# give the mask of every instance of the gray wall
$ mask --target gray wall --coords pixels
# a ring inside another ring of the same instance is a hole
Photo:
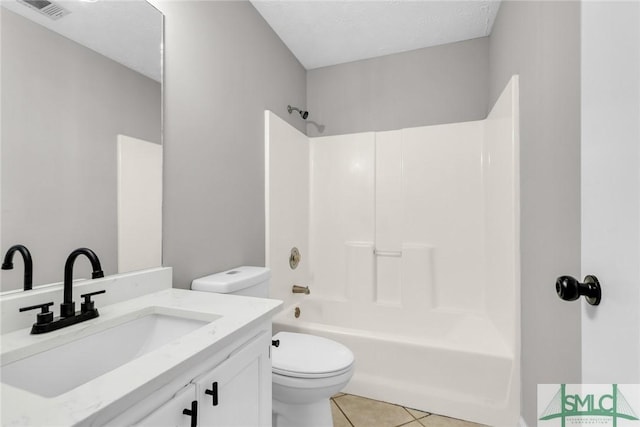
[[[489,41],[487,37],[428,48],[311,70],[307,74],[307,97],[311,120],[325,126],[324,131],[320,134],[317,127],[311,124],[306,128],[309,136],[344,134],[356,132],[388,130],[427,125],[484,119],[487,113],[489,77]]]
[[[286,110],[287,104],[306,106],[305,80],[307,75],[304,69],[249,2],[168,1],[157,4],[165,15],[165,145],[163,243],[163,264],[174,267],[174,287],[188,288],[193,278],[240,265],[264,265],[264,109],[269,109],[302,130],[303,123],[299,116],[289,116]]]
[[[74,248],[85,246],[94,249],[99,256],[106,274],[114,274],[117,268],[117,248],[116,137],[119,133],[159,143],[161,127],[161,84],[40,26],[4,8],[1,13],[2,159],[2,253],[15,243],[25,244],[31,251],[34,259],[34,284],[62,281],[65,258]],[[23,263],[18,254],[13,271],[2,271],[2,291],[22,287]],[[88,261],[78,261],[76,277],[89,277]]]
[[[580,268],[580,2],[530,2],[508,1],[502,3],[490,37],[490,99],[493,103],[512,74],[520,74],[521,204],[522,337],[522,411],[529,426],[536,426],[536,385],[540,383],[579,383],[581,378],[581,359],[580,304],[563,302],[556,296],[554,285],[556,277],[565,274],[579,276]]]

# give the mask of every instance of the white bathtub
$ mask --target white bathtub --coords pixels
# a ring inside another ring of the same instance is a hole
[[[392,130],[309,138],[269,111],[265,117],[265,262],[271,270],[270,297],[284,300],[287,307],[275,320],[274,330],[307,332],[331,338],[352,348],[356,358],[355,375],[345,391],[423,410],[501,427],[515,427],[518,422],[520,407],[520,299],[518,78],[513,77],[485,120]],[[312,295],[291,294],[293,284],[309,285]],[[302,260],[296,269],[289,262],[292,247],[298,248]],[[300,304],[301,318],[293,318],[294,304]]]
[[[420,315],[420,320],[410,318],[398,308],[375,306],[375,313],[365,305],[355,308],[353,302],[328,301],[309,295],[296,304],[285,308],[274,320],[274,332],[285,331],[308,333],[326,337],[342,343],[354,351],[356,362],[355,373],[345,392],[398,404],[425,411],[497,426],[513,426],[518,413],[513,414],[512,400],[517,395],[518,371],[515,367],[513,355],[490,320],[480,315],[432,310]],[[294,316],[295,306],[300,308],[300,318]]]

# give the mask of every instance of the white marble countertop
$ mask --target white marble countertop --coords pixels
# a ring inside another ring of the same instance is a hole
[[[168,379],[163,377],[175,377],[177,371],[187,371],[194,363],[195,358],[222,350],[231,343],[229,339],[267,320],[281,309],[282,301],[175,289],[169,289],[103,307],[97,304],[101,317],[42,335],[30,335],[30,327],[1,335],[0,365],[4,366],[12,362],[50,349],[151,313],[172,314],[210,322],[192,332],[135,359],[72,390],[51,398],[43,397],[3,383],[0,389],[2,426],[31,426],[74,425],[88,419],[135,392],[140,395],[141,390]]]

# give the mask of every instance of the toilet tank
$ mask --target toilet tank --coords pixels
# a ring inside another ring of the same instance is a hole
[[[246,266],[241,266],[225,271],[199,278],[192,281],[191,288],[193,290],[220,293],[240,295],[267,298],[270,275],[270,269],[264,267]]]

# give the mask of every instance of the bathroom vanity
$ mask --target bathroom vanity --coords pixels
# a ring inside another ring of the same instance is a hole
[[[119,277],[88,281],[75,286],[104,287],[113,294],[121,288],[135,293],[136,287],[150,292],[116,302],[106,305],[95,301],[101,315],[96,319],[41,335],[30,335],[30,326],[3,332],[0,359],[2,374],[1,394],[2,425],[97,425],[196,426],[271,425],[271,316],[280,309],[281,302],[274,300],[199,292],[145,284],[144,271]],[[47,290],[36,290],[19,303],[20,295],[0,299],[4,316],[18,305],[34,299],[51,298],[59,302],[51,293],[58,292],[55,286]],[[120,288],[122,280],[131,280],[131,284]]]

